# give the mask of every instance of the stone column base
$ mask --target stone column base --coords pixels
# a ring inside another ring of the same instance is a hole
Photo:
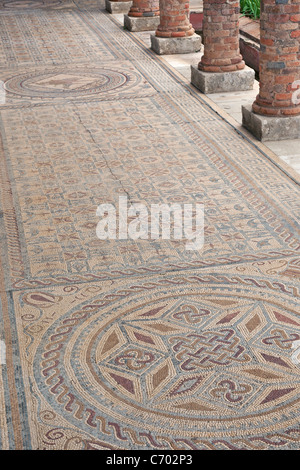
[[[245,65],[245,68],[239,71],[229,72],[204,72],[200,70],[195,66],[191,66],[191,83],[202,92],[205,94],[234,91],[241,91],[252,90],[254,83],[255,75],[255,71]]]
[[[178,54],[192,53],[200,51],[202,42],[201,37],[197,34],[187,37],[182,37],[174,38],[176,37],[164,38],[158,37],[154,35],[151,35],[151,49],[159,55]]]
[[[143,31],[156,31],[157,28],[160,22],[160,16],[151,16],[135,17],[131,17],[126,14],[124,16],[124,27],[130,31],[134,32]]]
[[[252,111],[252,105],[242,106],[242,114],[243,118],[242,122],[243,126],[247,129],[260,141],[274,141],[296,139],[300,139],[300,115],[287,117],[264,116],[257,114]]]
[[[128,13],[132,5],[132,1],[115,1],[105,0],[105,8],[108,12],[117,14],[120,13]]]

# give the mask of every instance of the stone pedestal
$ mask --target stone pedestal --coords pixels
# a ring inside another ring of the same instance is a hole
[[[160,55],[179,54],[193,53],[200,51],[202,42],[200,36],[194,33],[192,36],[184,37],[174,37],[164,38],[151,35],[151,49]]]
[[[119,1],[105,0],[105,7],[108,12],[115,14],[123,13],[126,14],[128,13],[132,4],[132,1]]]
[[[134,32],[141,31],[155,31],[158,26],[160,22],[160,17],[158,16],[154,16],[151,14],[138,17],[128,16],[130,15],[125,14],[124,17],[124,27],[130,31]]]
[[[242,125],[246,128],[260,141],[274,141],[296,139],[300,139],[300,115],[296,116],[283,117],[267,116],[260,115],[253,112],[251,105],[246,106],[242,106],[242,112],[243,118]]]
[[[241,70],[230,72],[207,72],[200,70],[195,66],[191,66],[191,83],[203,93],[207,94],[234,91],[242,91],[251,90],[254,84],[255,74],[254,70],[246,66]]]

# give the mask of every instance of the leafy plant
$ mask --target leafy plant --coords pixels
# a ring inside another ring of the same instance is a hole
[[[253,19],[259,19],[260,17],[260,0],[240,0],[240,11],[243,16],[247,16]]]

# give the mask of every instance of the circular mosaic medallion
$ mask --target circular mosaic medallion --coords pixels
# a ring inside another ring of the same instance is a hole
[[[206,440],[225,439],[228,443],[237,438],[252,440],[271,432],[283,432],[297,423],[300,409],[300,357],[296,354],[300,339],[300,318],[297,313],[297,304],[290,294],[283,294],[277,286],[270,290],[270,283],[240,278],[228,282],[221,276],[214,275],[201,286],[196,276],[180,281],[180,277],[133,284],[105,295],[97,295],[63,315],[48,328],[35,354],[34,367],[35,381],[41,393],[54,410],[87,432],[97,433],[99,419],[105,425],[112,444],[117,445],[118,441],[112,429],[118,429],[118,436],[123,436],[126,428],[137,437],[147,434],[154,440],[162,438],[164,430],[169,441],[185,439],[192,443],[196,439]],[[39,302],[49,302],[44,293],[39,295]],[[34,300],[27,296],[26,302],[34,304]],[[130,445],[125,438],[122,446]],[[64,389],[64,399],[60,396]]]
[[[87,97],[102,93],[107,93],[124,87],[129,88],[135,85],[140,81],[140,77],[135,73],[131,71],[121,72],[105,68],[90,70],[86,69],[72,69],[67,71],[61,70],[51,70],[38,73],[36,71],[24,73],[10,78],[5,82],[6,93],[20,98],[43,99],[59,99]]]

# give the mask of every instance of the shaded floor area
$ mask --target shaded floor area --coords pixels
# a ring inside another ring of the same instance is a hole
[[[1,250],[0,289],[1,301],[0,334],[0,448],[5,449],[97,449],[108,450],[299,449],[300,356],[299,279],[299,175],[277,155],[243,131],[221,105],[193,89],[185,72],[171,64],[172,59],[155,56],[146,44],[145,35],[124,30],[119,17],[108,14],[97,0],[18,2],[0,2],[0,79],[5,82],[6,98],[0,110],[1,156],[1,205],[0,230]],[[151,231],[142,239],[132,237],[139,229],[134,220],[145,221],[155,204],[190,206],[190,221],[200,204],[204,209],[204,246],[186,249],[194,234],[183,229],[182,237],[162,237]],[[102,241],[98,236],[100,214],[97,208],[104,203],[116,207],[117,227],[116,236]],[[139,219],[137,205],[147,212]]]

